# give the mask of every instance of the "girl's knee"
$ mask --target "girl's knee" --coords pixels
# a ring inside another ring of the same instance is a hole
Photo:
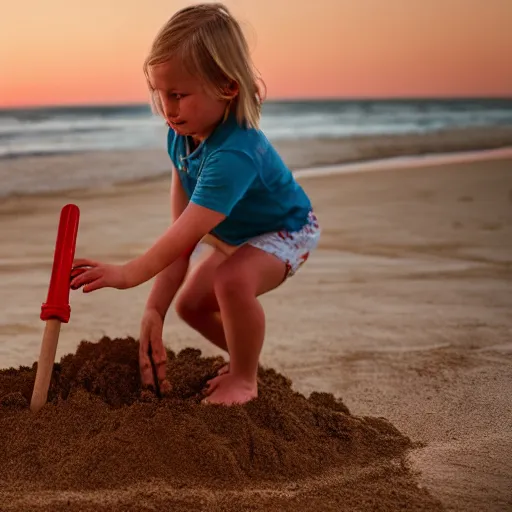
[[[180,318],[187,323],[193,323],[200,313],[198,305],[189,294],[182,294],[177,297],[175,304],[175,310],[179,318]]]
[[[244,295],[253,293],[252,288],[253,288],[250,277],[247,271],[230,267],[228,264],[221,264],[216,272],[214,280],[214,290],[217,297],[222,297],[227,298],[231,297],[235,298]]]

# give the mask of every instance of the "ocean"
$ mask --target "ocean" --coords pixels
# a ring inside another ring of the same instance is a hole
[[[152,113],[149,105],[87,106],[15,109],[0,109],[0,198],[15,195],[35,194],[80,188],[102,187],[121,182],[152,178],[169,173],[169,165],[165,152],[167,127],[162,119]],[[500,127],[512,127],[512,99],[453,100],[333,101],[267,101],[263,107],[261,128],[272,142],[289,141],[298,151],[307,149],[308,138],[323,141],[330,139],[339,148],[352,136],[373,137],[384,137],[395,134],[425,134],[444,129],[451,130],[467,127],[489,129]],[[72,160],[59,158],[62,154],[73,155]],[[318,151],[313,143],[308,155]],[[383,142],[375,139],[376,147]],[[350,140],[348,146],[357,148]]]
[[[367,100],[361,101],[269,101],[264,103],[261,126],[269,140],[321,138],[341,138],[353,136],[423,133],[444,129],[468,127],[487,127],[512,125],[512,100],[488,100],[404,100],[382,101]],[[152,114],[148,105],[127,105],[123,106],[87,106],[22,109],[0,109],[0,158],[14,158],[32,155],[43,155],[85,151],[160,148],[165,147],[165,135],[167,128],[160,118]]]

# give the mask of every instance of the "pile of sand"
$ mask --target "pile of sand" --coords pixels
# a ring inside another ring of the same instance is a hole
[[[260,369],[259,398],[243,406],[226,407],[200,404],[206,380],[214,376],[224,361],[220,358],[202,358],[199,350],[187,349],[176,355],[169,350],[168,375],[173,388],[170,396],[160,399],[141,389],[138,368],[138,344],[134,339],[103,339],[96,343],[82,342],[75,353],[65,356],[54,368],[47,406],[35,416],[28,408],[37,366],[0,370],[0,475],[0,501],[10,510],[46,509],[51,510],[147,510],[142,506],[172,506],[174,510],[204,510],[219,507],[225,510],[240,510],[241,506],[254,510],[292,510],[301,503],[318,510],[441,510],[440,506],[425,490],[420,488],[404,462],[406,454],[414,445],[385,419],[353,416],[342,402],[330,394],[314,393],[308,398],[294,391],[290,381],[271,369]]]

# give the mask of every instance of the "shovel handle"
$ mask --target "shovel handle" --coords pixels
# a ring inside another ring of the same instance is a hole
[[[61,325],[61,321],[57,319],[48,319],[46,324],[41,345],[40,353],[30,407],[32,412],[38,412],[46,403],[56,352]]]

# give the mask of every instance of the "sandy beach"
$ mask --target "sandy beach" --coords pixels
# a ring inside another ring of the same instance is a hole
[[[324,232],[319,249],[295,278],[262,299],[267,312],[267,334],[261,363],[287,376],[299,393],[326,392],[340,398],[354,416],[384,417],[415,444],[404,458],[419,487],[426,490],[433,500],[413,510],[504,511],[512,507],[512,159],[505,159],[325,176],[310,174],[299,179],[310,195]],[[169,223],[168,178],[157,180],[43,196],[11,197],[0,202],[0,303],[0,368],[31,366],[38,357],[43,325],[39,319],[40,305],[46,298],[59,213],[62,206],[71,201],[81,209],[77,256],[121,263],[140,254],[165,230]],[[74,352],[81,340],[97,341],[103,336],[137,338],[140,318],[151,283],[127,291],[105,290],[89,295],[71,293],[71,320],[61,331],[57,359]],[[98,510],[102,502],[112,510],[137,510],[138,486],[125,491],[57,493],[39,494],[40,499],[0,483],[0,503],[10,503],[6,510],[40,510],[39,505],[63,511],[69,499],[81,510]],[[276,495],[260,493],[261,510],[286,510],[309,503],[313,510],[343,510],[338,506],[322,507],[320,484],[312,480],[303,499],[291,488]],[[167,346],[176,352],[188,347],[199,348],[206,357],[221,354],[171,314],[167,318],[164,334]],[[145,510],[169,496],[188,504],[188,510],[215,509],[222,500],[195,489],[155,491],[144,493]],[[351,485],[347,473],[330,482],[341,488]],[[369,485],[360,491],[373,494]]]

